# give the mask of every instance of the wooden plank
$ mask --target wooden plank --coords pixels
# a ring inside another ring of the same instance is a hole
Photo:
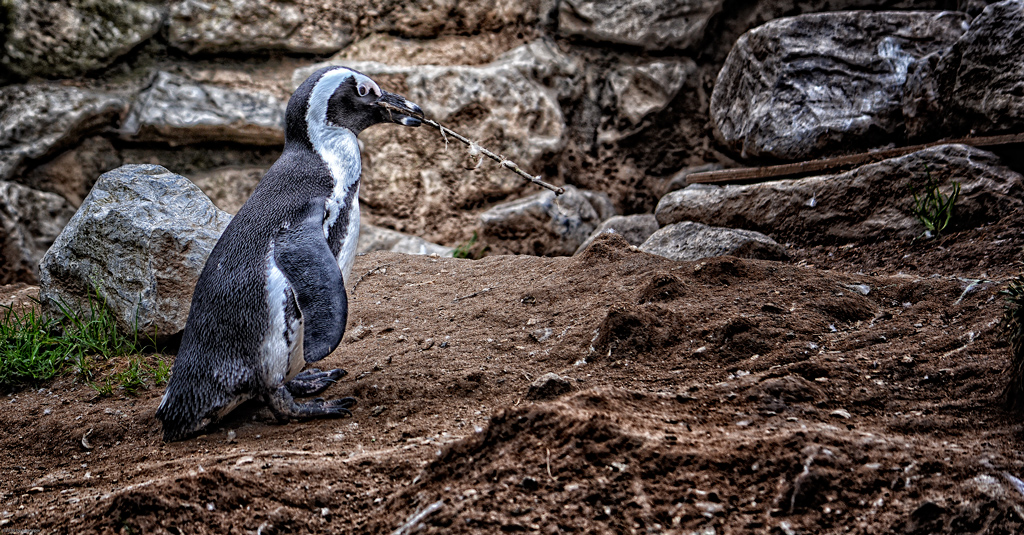
[[[930,147],[948,144],[963,144],[976,147],[986,147],[1024,143],[1024,133],[954,139],[845,156],[764,167],[731,169],[696,173],[687,176],[687,184],[746,184],[785,179],[794,176],[816,174],[827,172],[840,172],[866,164],[905,155]]]

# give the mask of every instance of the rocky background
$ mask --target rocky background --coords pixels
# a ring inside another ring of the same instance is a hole
[[[327,395],[360,399],[352,418],[277,425],[260,404],[248,404],[194,440],[165,444],[154,416],[163,388],[101,392],[72,374],[0,393],[0,527],[58,533],[433,533],[904,534],[1021,533],[1024,528],[1024,460],[1020,416],[1004,408],[1008,349],[1001,327],[1004,288],[1024,267],[1024,147],[932,141],[1024,133],[1024,1],[709,0],[331,1],[291,0],[61,1],[0,0],[0,306],[40,302],[88,306],[87,296],[99,291],[124,330],[171,342],[184,323],[195,278],[221,231],[281,150],[283,107],[294,87],[321,64],[345,62],[414,100],[432,117],[559,185],[565,195],[542,192],[426,128],[377,127],[364,133],[363,233],[349,286],[350,317],[344,341],[320,366],[349,370]],[[764,183],[686,186],[695,172],[802,161],[874,151],[863,163]],[[915,211],[915,193],[959,190],[951,226],[930,237]],[[108,379],[130,371],[128,361],[113,357],[100,362]],[[149,366],[170,362],[170,355],[145,354]],[[477,260],[447,258],[456,246]],[[879,152],[912,144],[913,152]]]
[[[471,254],[571,255],[597,229],[616,228],[638,246],[656,229],[684,220],[761,232],[780,242],[869,239],[879,233],[914,234],[908,198],[866,200],[873,208],[850,208],[841,193],[832,194],[842,214],[797,215],[806,221],[780,221],[785,208],[772,201],[771,213],[739,214],[735,208],[761,206],[765,188],[678,191],[692,171],[806,159],[957,136],[1018,131],[1024,118],[1020,95],[1022,2],[947,1],[783,0],[551,0],[476,2],[437,0],[432,2],[272,0],[217,1],[71,0],[51,3],[7,0],[0,4],[0,212],[0,283],[38,283],[40,260],[102,173],[124,164],[158,164],[195,182],[223,211],[236,211],[281,149],[283,108],[292,90],[312,71],[328,62],[349,64],[420,104],[428,115],[554,182],[576,187],[560,199],[537,193],[512,174],[473,157],[429,129],[372,128],[363,135],[364,179],[360,194],[369,233],[392,229],[452,248],[478,236]],[[997,194],[979,185],[975,224],[1019,206],[1019,178],[1002,173]],[[969,167],[1020,163],[945,148],[912,158],[937,170],[951,158]],[[817,198],[804,185],[791,184],[783,195],[794,208]],[[852,217],[876,228],[866,235],[853,219],[827,230],[808,226]],[[893,189],[891,169],[873,169],[875,179]],[[390,234],[373,248],[389,248],[405,236]],[[717,209],[707,206],[708,195],[731,199]],[[989,194],[1001,199],[997,208],[986,204]],[[777,245],[767,257],[785,254]]]

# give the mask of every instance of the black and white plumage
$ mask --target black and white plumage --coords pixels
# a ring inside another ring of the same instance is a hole
[[[361,168],[357,134],[374,124],[391,122],[418,127],[423,111],[403,97],[383,91],[369,77],[344,67],[328,67],[315,72],[295,91],[286,109],[286,138],[284,150],[224,232],[211,253],[197,283],[182,340],[163,399],[155,415],[163,422],[165,440],[180,440],[198,432],[248,399],[262,398],[280,420],[349,414],[354,398],[297,403],[293,397],[317,394],[346,373],[342,370],[300,372],[306,364],[321,360],[335,349],[343,336],[348,313],[345,286],[354,259],[359,227],[358,191]]]

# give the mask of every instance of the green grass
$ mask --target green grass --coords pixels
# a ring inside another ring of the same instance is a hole
[[[78,313],[63,305],[59,305],[60,317],[50,318],[38,312],[39,305],[17,309],[12,306],[0,307],[0,391],[41,382],[62,374],[73,374],[89,384],[100,396],[111,395],[120,390],[130,395],[150,386],[165,384],[170,374],[170,365],[157,355],[144,356],[136,327],[131,335],[125,335],[118,331],[115,319],[97,292],[89,301],[89,310]]]
[[[930,237],[937,237],[947,228],[954,218],[954,208],[960,192],[960,182],[951,182],[952,187],[951,192],[947,195],[941,192],[939,188],[939,182],[932,177],[930,170],[926,170],[928,179],[923,189],[923,194],[919,197],[916,190],[913,194],[914,205],[913,210],[916,217],[926,227],[926,234]]]
[[[456,247],[452,254],[453,258],[460,258],[462,259],[471,258],[473,246],[475,245],[478,240],[478,236],[476,232],[474,232],[471,238]]]

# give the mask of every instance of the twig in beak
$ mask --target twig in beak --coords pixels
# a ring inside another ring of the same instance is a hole
[[[423,123],[438,129],[441,133],[447,145],[449,135],[470,147],[471,152],[475,149],[489,158],[499,163],[499,166],[510,170],[534,184],[552,191],[557,195],[564,194],[564,189],[544,181],[539,176],[534,176],[527,173],[515,163],[490,151],[456,132],[432,120],[417,116]],[[377,103],[390,111],[395,111],[407,115],[408,111],[387,102],[381,101]]]

